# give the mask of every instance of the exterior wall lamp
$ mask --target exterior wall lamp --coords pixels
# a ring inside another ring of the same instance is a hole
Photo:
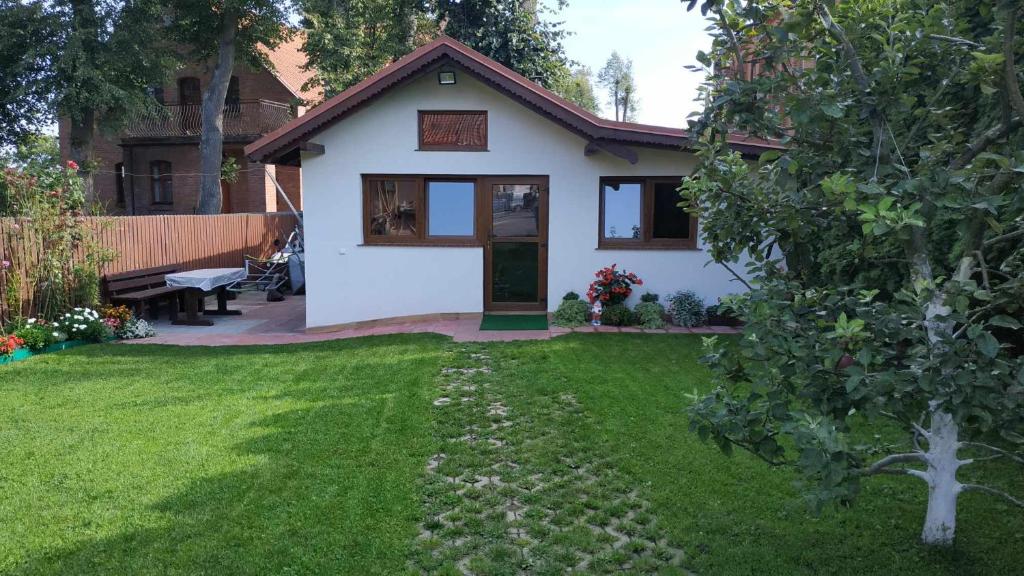
[[[456,76],[455,71],[447,68],[442,68],[438,73],[438,81],[440,85],[456,85]]]

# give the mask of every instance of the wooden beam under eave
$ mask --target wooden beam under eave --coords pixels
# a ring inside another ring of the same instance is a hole
[[[318,144],[313,142],[306,141],[299,144],[299,151],[313,155],[323,155],[325,152],[325,148],[322,144]]]
[[[584,152],[585,156],[591,156],[602,151],[606,152],[614,156],[625,160],[634,165],[638,163],[638,155],[636,151],[629,147],[612,142],[592,140],[585,146]]]

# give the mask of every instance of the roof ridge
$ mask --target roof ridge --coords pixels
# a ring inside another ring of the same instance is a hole
[[[247,146],[246,154],[255,160],[272,162],[291,150],[301,141],[307,140],[352,111],[446,57],[480,79],[589,141],[606,141],[630,145],[680,148],[689,145],[689,134],[685,129],[604,119],[528,79],[498,62],[485,56],[451,37],[441,35],[317,106],[304,115],[291,121]],[[753,153],[782,147],[766,140],[748,138],[735,142],[741,150]]]

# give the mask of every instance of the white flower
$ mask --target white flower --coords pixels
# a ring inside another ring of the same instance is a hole
[[[34,324],[35,324],[36,320],[35,318],[31,318],[27,320],[27,324],[31,325]]]
[[[79,311],[84,310],[80,307],[75,307],[74,309],[75,311]]]
[[[52,334],[54,338],[58,338],[60,337],[58,332],[52,332]]]
[[[75,315],[74,318],[76,320],[81,320],[84,318],[80,315]]]

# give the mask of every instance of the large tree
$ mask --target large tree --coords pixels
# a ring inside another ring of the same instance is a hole
[[[598,73],[598,82],[606,90],[609,104],[613,107],[615,121],[634,121],[637,110],[636,86],[632,71],[632,61],[613,51],[605,65]]]
[[[568,100],[587,110],[596,114],[600,113],[600,107],[594,89],[591,70],[584,66],[570,70],[566,69],[562,77],[557,80],[552,88],[557,93]]]
[[[70,156],[77,164],[84,180],[86,200],[92,200],[93,142],[98,129],[114,131],[135,113],[155,103],[146,94],[145,87],[161,82],[174,63],[173,55],[168,51],[160,25],[162,9],[157,1],[71,0],[28,1],[0,3],[0,97],[0,126],[5,134],[0,139],[7,144],[59,117],[66,118],[70,128]]]
[[[555,85],[569,64],[561,42],[567,33],[561,28],[561,22],[546,20],[538,16],[538,10],[548,9],[533,0],[432,0],[431,12],[444,33],[514,70],[533,81],[549,89]],[[566,4],[566,0],[561,0],[549,10],[559,9]]]
[[[179,0],[174,3],[171,29],[175,38],[187,52],[187,57],[196,63],[213,65],[212,76],[202,96],[200,148],[201,161],[200,192],[198,212],[202,214],[216,214],[221,212],[221,167],[223,156],[223,125],[224,107],[231,77],[237,60],[254,68],[264,67],[274,69],[260,46],[272,49],[293,32],[287,26],[287,18],[290,13],[290,3],[276,0]]]
[[[1021,330],[1024,299],[1024,144],[1021,72],[1020,2],[893,0],[862,2],[799,2],[707,0],[701,6],[713,18],[713,48],[699,58],[713,72],[757,64],[751,78],[708,75],[708,107],[692,128],[700,137],[701,169],[683,184],[684,196],[699,213],[703,237],[714,259],[731,267],[748,258],[751,291],[729,303],[746,322],[742,339],[728,346],[714,345],[707,358],[719,383],[713,394],[694,400],[692,427],[727,450],[738,446],[775,465],[793,465],[804,473],[818,501],[852,502],[865,478],[887,472],[923,482],[929,493],[921,539],[928,544],[949,544],[954,540],[958,494],[975,490],[1024,506],[1008,487],[985,481],[983,462],[1024,463],[1024,363]],[[786,148],[750,162],[723,147],[724,136],[733,129],[779,140]],[[904,432],[901,438],[871,436],[886,419]]]
[[[427,16],[425,0],[301,0],[302,24],[306,34],[304,49],[308,57],[307,66],[316,72],[311,84],[323,87],[328,96],[341,91],[375,72],[413,49],[419,34],[436,28]]]

